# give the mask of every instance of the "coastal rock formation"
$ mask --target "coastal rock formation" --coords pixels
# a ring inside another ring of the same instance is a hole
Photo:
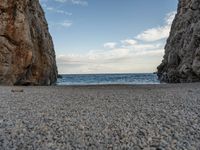
[[[3,85],[51,85],[56,81],[57,77],[57,69],[56,65],[54,48],[53,44],[52,39],[48,31],[48,27],[47,22],[45,18],[44,13],[39,3],[39,0],[0,0],[0,84]]]
[[[173,22],[170,35],[167,41],[167,43],[165,47],[165,53],[164,58],[160,66],[158,66],[158,76],[161,81],[172,83],[187,82],[193,82],[200,81],[200,1],[198,0],[179,0],[178,9],[178,11],[174,21]]]

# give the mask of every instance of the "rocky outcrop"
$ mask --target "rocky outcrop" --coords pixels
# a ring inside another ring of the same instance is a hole
[[[187,82],[191,82],[200,81],[200,1],[198,0],[179,0],[178,9],[178,11],[174,21],[173,22],[170,35],[167,41],[167,43],[165,47],[165,53],[164,58],[160,66],[158,66],[158,76],[161,81],[172,83]]]
[[[55,58],[55,54],[51,36],[48,31],[48,26],[45,18],[44,13],[39,3],[39,0],[0,0],[0,84],[3,85],[51,85],[56,81],[57,77],[57,70]]]

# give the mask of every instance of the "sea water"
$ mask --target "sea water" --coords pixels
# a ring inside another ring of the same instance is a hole
[[[65,74],[61,75],[62,77],[63,78],[59,78],[57,82],[58,85],[94,85],[111,84],[122,84],[126,85],[141,84],[158,84],[160,83],[158,79],[156,74],[150,73],[140,73],[134,74],[135,73],[131,74]]]

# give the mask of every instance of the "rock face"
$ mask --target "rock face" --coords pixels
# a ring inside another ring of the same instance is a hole
[[[56,65],[54,48],[53,44],[52,39],[48,31],[48,27],[47,22],[45,18],[44,13],[39,3],[39,0],[0,0],[0,84],[3,85],[51,85],[56,81],[57,77],[57,69]]]
[[[179,0],[178,9],[178,11],[174,21],[173,22],[170,35],[167,41],[167,43],[165,47],[165,53],[164,58],[160,66],[158,66],[158,76],[161,81],[172,83],[187,82],[191,82],[200,81],[200,1],[198,0]]]

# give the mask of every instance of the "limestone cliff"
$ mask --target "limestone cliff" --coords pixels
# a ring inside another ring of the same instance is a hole
[[[158,76],[161,81],[172,83],[185,82],[191,82],[200,81],[200,1],[198,0],[179,0],[178,9],[178,11],[174,21],[173,22],[170,35],[167,41],[167,43],[165,47],[165,53],[164,58],[160,66],[158,66]]]
[[[52,39],[48,31],[48,27],[47,22],[45,18],[44,13],[39,3],[39,0],[0,0],[0,84],[5,85],[51,85],[56,81],[57,77],[57,69],[56,65],[54,48],[53,44]]]

